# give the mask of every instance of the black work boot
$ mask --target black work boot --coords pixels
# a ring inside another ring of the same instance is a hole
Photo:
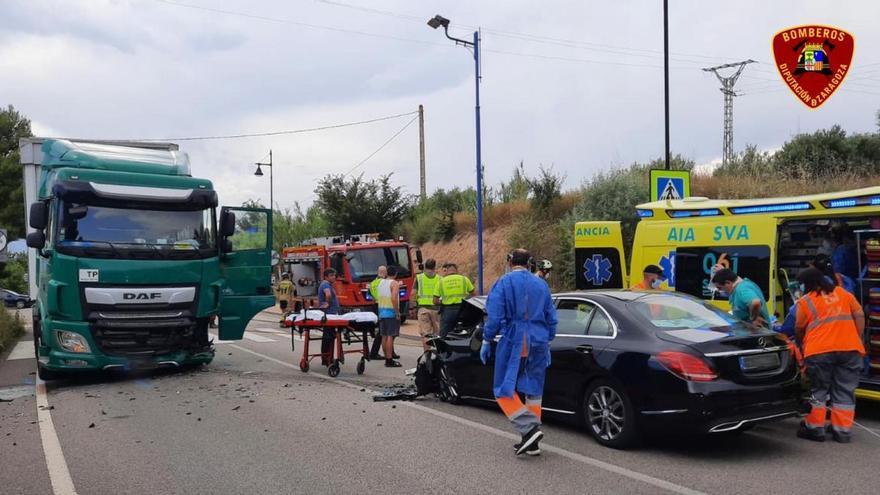
[[[819,430],[808,428],[802,420],[796,433],[797,437],[813,441],[820,442],[824,442],[826,438],[823,430]]]

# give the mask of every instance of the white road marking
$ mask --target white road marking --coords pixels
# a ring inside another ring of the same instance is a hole
[[[242,336],[246,339],[254,342],[261,343],[275,342],[275,340],[259,335],[252,334],[247,332]]]
[[[707,495],[703,492],[692,489],[617,465],[560,448],[548,445],[542,441],[541,448],[572,460],[601,469],[672,492],[685,495]],[[410,402],[402,401],[401,405],[415,409],[462,425],[467,426],[510,440],[520,440],[519,436],[499,429]],[[230,346],[282,366],[298,370],[300,366],[277,359],[238,345],[233,344]],[[369,387],[349,382],[338,378],[334,378],[314,372],[311,376],[331,381],[355,390],[366,389],[367,393],[376,392]]]
[[[7,360],[18,360],[22,359],[35,358],[33,340],[28,340],[24,341],[19,341],[8,356]]]
[[[36,383],[36,400],[38,421],[44,454],[54,495],[76,495],[76,491],[51,417],[45,383],[37,376]]]
[[[880,438],[880,434],[879,434],[872,429],[865,426],[859,423],[854,421],[855,422],[853,423],[862,428],[871,434],[879,438]]]
[[[213,343],[214,345],[221,344],[228,344],[233,343],[236,341],[230,340],[220,340],[218,336],[215,334],[209,334],[209,337],[213,339]]]

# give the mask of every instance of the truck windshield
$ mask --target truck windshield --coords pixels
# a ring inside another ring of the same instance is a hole
[[[371,281],[377,276],[378,266],[396,267],[398,278],[411,276],[409,252],[407,246],[399,247],[380,247],[351,250],[347,254],[352,281]]]
[[[69,203],[64,203],[59,207],[57,229],[57,248],[84,251],[76,254],[87,256],[95,252],[110,251],[113,257],[125,257],[128,252],[149,251],[153,257],[197,257],[207,251],[214,251],[215,245],[214,209],[187,211],[174,211],[120,208]]]

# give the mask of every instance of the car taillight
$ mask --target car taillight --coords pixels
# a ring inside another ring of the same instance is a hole
[[[657,354],[655,358],[672,373],[688,381],[705,382],[712,381],[718,378],[717,374],[704,359],[685,352],[671,351],[665,351]]]

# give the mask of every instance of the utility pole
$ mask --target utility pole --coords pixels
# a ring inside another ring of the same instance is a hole
[[[745,61],[720,65],[715,67],[703,68],[703,71],[714,73],[723,86],[720,89],[724,96],[724,122],[723,151],[722,164],[725,165],[729,163],[733,156],[732,136],[733,130],[733,118],[732,113],[733,101],[733,97],[737,96],[734,90],[734,86],[747,64],[756,62],[750,59]],[[732,68],[737,68],[733,74],[725,77],[718,73],[718,70]]]
[[[670,170],[670,140],[669,117],[669,70],[668,47],[668,0],[664,0],[663,5],[664,42],[664,79],[665,113],[665,152],[664,157],[666,170]]]
[[[420,104],[418,108],[419,116],[419,135],[420,157],[420,197],[421,201],[426,201],[426,162],[425,149],[424,126],[424,114],[423,105]]]

